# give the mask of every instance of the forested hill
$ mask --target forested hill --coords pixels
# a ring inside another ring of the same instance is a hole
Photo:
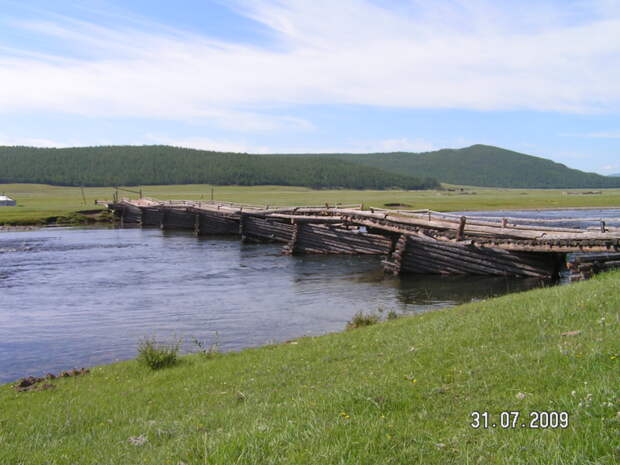
[[[437,180],[393,173],[338,158],[324,158],[297,156],[289,157],[212,152],[164,146],[108,146],[58,149],[19,147],[0,147],[0,183],[40,183],[57,185],[92,186],[180,184],[252,185],[289,185],[322,188],[334,187],[358,189],[384,189],[388,188],[423,189],[438,187]]]
[[[118,146],[52,149],[20,147],[0,147],[0,183],[19,182],[93,186],[168,184],[263,185],[291,185],[321,188],[334,187],[361,189],[384,189],[388,188],[421,189],[438,187],[438,181],[450,184],[510,188],[599,188],[620,187],[620,178],[583,172],[549,160],[487,145],[475,145],[461,149],[447,149],[424,153],[328,154],[258,155],[204,151],[166,146]]]
[[[340,154],[326,155],[340,159],[350,161],[404,175],[421,175],[433,177],[444,183],[478,186],[524,188],[599,188],[620,187],[620,178],[609,177],[593,173],[586,173],[549,160],[487,145],[474,145],[463,149],[445,149],[432,152],[418,153],[348,154]]]

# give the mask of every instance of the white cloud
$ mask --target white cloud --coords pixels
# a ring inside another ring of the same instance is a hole
[[[43,110],[93,116],[162,118],[205,122],[229,129],[262,132],[283,129],[312,130],[312,123],[285,115],[287,106],[303,104],[352,104],[408,108],[527,109],[571,112],[618,111],[620,98],[620,19],[604,0],[597,4],[608,16],[592,15],[588,21],[561,22],[563,10],[528,3],[518,11],[505,11],[489,1],[411,2],[412,7],[401,11],[384,9],[365,0],[287,0],[251,0],[235,2],[237,9],[276,32],[279,43],[274,49],[217,41],[210,38],[145,23],[110,28],[58,16],[52,19],[12,23],[30,33],[51,37],[66,44],[73,52],[73,58],[37,55],[37,50],[0,51],[0,112]]]

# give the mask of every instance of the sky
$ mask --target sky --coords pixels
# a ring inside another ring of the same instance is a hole
[[[123,144],[167,144],[211,150],[268,153],[427,151],[487,144],[548,158],[575,168],[605,174],[620,173],[620,0],[175,0],[27,0],[0,0],[0,144],[52,147]]]

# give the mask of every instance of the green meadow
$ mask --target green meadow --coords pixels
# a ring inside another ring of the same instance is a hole
[[[93,368],[90,374],[51,381],[53,388],[36,392],[18,392],[10,385],[0,386],[0,464],[56,465],[119,464],[181,465],[216,464],[461,464],[547,465],[551,464],[610,465],[620,461],[620,292],[620,271],[575,284],[540,289],[379,323],[372,326],[233,353],[183,356],[175,366],[153,371],[133,361]],[[567,428],[541,428],[542,422],[531,423],[533,412],[566,412]],[[489,412],[489,428],[471,426],[473,411]],[[505,428],[500,427],[501,411],[519,412],[519,419]]]
[[[556,208],[577,207],[611,207],[620,205],[620,189],[606,189],[594,191],[601,193],[592,194],[586,190],[511,189],[447,186],[442,190],[409,191],[391,190],[343,190],[333,189],[317,190],[301,187],[275,186],[214,186],[213,195],[216,200],[275,205],[304,205],[330,203],[362,203],[366,206],[383,207],[387,204],[402,204],[415,209],[431,209],[441,211],[472,210]],[[0,190],[18,201],[17,207],[0,207],[0,224],[32,224],[48,222],[59,216],[71,216],[75,211],[95,209],[94,200],[111,199],[115,190],[109,187],[85,188],[73,187],[54,186],[34,184],[1,184]],[[211,185],[170,185],[166,186],[142,186],[143,195],[161,199],[211,199]],[[120,192],[123,195],[136,198],[137,194]],[[132,186],[131,190],[141,189]]]

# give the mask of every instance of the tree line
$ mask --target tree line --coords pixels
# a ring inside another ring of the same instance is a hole
[[[440,185],[435,179],[394,173],[334,157],[259,155],[215,152],[166,146],[105,146],[99,147],[64,148],[0,147],[0,183],[35,183],[74,186],[157,185],[188,184],[239,185],[286,185],[319,188],[381,189],[397,188],[410,190],[435,188]]]

